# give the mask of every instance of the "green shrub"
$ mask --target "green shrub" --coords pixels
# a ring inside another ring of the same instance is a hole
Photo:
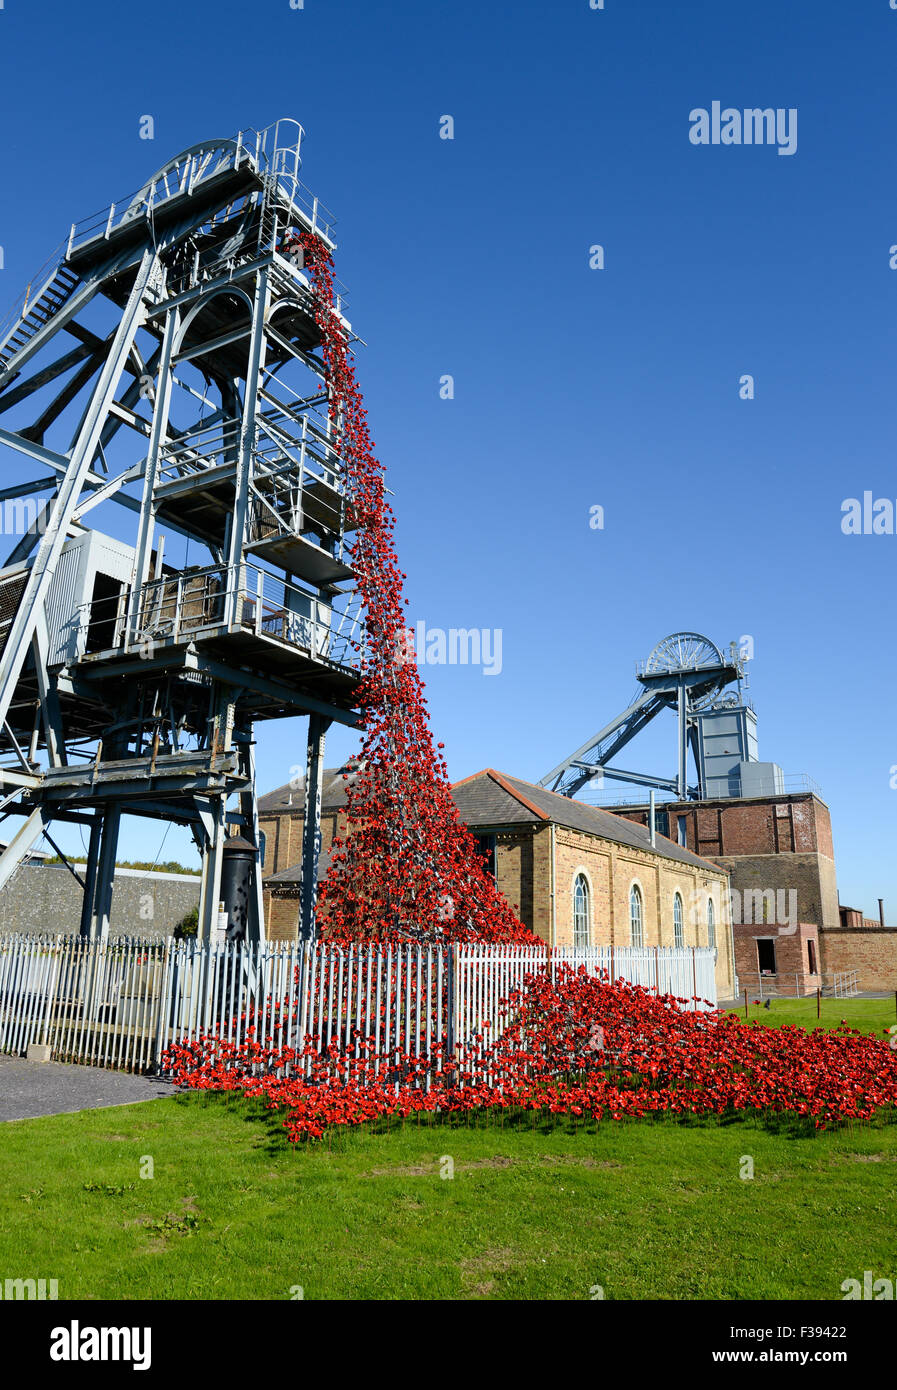
[[[179,940],[195,938],[198,932],[199,914],[197,905],[190,909],[174,928],[173,936]]]

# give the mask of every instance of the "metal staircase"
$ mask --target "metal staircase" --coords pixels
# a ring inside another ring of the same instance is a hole
[[[62,261],[58,261],[52,268],[37,294],[31,295],[31,284],[26,291],[22,307],[14,311],[11,324],[0,329],[0,377],[14,369],[15,356],[29,343],[36,333],[45,327],[59,312],[70,298],[75,288],[80,282],[80,277]],[[40,283],[44,272],[39,272],[32,284]]]

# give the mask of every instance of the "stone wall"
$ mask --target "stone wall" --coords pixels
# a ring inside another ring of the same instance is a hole
[[[573,945],[573,887],[577,873],[585,873],[590,889],[590,945],[631,946],[629,894],[634,883],[640,887],[643,904],[643,937],[645,946],[674,947],[673,901],[677,891],[681,894],[684,912],[684,945],[708,946],[706,901],[713,900],[718,954],[717,967],[718,998],[731,998],[734,992],[734,952],[729,917],[728,883],[724,874],[708,863],[705,868],[675,861],[562,826],[554,826],[555,884],[554,931],[557,946]],[[551,826],[543,825],[535,831],[504,832],[496,837],[496,876],[498,885],[532,931],[546,941],[551,940]]]
[[[75,934],[79,929],[83,890],[64,865],[23,864],[0,892],[0,932]],[[170,935],[177,924],[199,901],[200,877],[117,869],[115,877],[110,928],[111,934],[163,938]],[[82,875],[84,866],[76,866]]]
[[[708,945],[706,901],[713,899],[718,953],[717,968],[718,997],[725,1000],[734,996],[734,957],[726,873],[709,862],[704,866],[685,864],[558,825],[554,826],[555,886],[554,914],[556,945],[572,945],[573,883],[578,871],[585,871],[591,888],[591,945],[630,945],[629,893],[634,881],[642,888],[645,946],[674,946],[673,901],[677,889],[683,897],[685,945]],[[495,871],[497,886],[527,927],[543,940],[551,941],[552,917],[551,825],[541,822],[536,825],[503,830],[495,834]],[[294,866],[301,860],[302,812],[284,811],[260,815],[260,828],[266,835],[264,870],[266,875]],[[294,888],[265,887],[266,934],[273,940],[297,939],[299,902]],[[335,833],[346,834],[345,813],[325,810],[322,816],[322,851],[328,851]]]

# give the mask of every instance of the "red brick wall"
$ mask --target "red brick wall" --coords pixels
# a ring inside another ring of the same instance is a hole
[[[769,798],[719,800],[699,803],[692,802],[664,803],[662,810],[669,812],[670,836],[676,840],[677,817],[685,816],[688,847],[698,854],[712,857],[748,854],[803,853],[820,853],[834,859],[830,814],[827,806],[810,792]],[[620,809],[617,813],[640,824],[647,824],[649,810],[642,806]]]
[[[826,973],[858,970],[858,986],[861,991],[891,991],[897,989],[897,928],[876,926],[869,928],[848,927],[825,931],[822,935],[823,969]]]
[[[266,890],[264,894],[266,926],[266,934],[269,940],[278,941],[295,941],[298,937],[299,905],[299,897],[273,894]]]
[[[773,924],[734,924],[735,958],[740,991],[747,989],[751,999],[764,991],[796,996],[812,992],[822,983],[821,974],[825,967],[822,962],[817,924],[799,924],[794,931],[790,927]],[[757,942],[761,938],[772,938],[774,942],[776,975],[764,976],[762,991],[760,987]],[[815,952],[816,972],[811,971],[807,942],[812,942]]]

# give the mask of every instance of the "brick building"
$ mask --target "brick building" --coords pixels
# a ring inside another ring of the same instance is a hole
[[[488,768],[454,785],[452,791],[462,819],[475,836],[499,887],[524,922],[538,937],[558,945],[716,946],[718,998],[731,998],[734,992],[734,958],[726,870],[660,834],[652,847],[646,827]],[[274,939],[293,939],[297,929],[304,791],[301,786],[285,786],[259,799],[259,822],[263,837],[267,935]],[[322,800],[321,872],[325,870],[334,834],[343,828],[347,784],[341,769],[326,772]]]
[[[865,918],[859,909],[841,906],[839,927],[825,930],[824,951],[827,969],[836,972],[856,972],[858,989],[863,990],[897,989],[897,928],[885,926],[884,912],[880,902],[880,915],[878,919]]]
[[[830,812],[826,804],[812,791],[756,797],[664,803],[656,813],[659,826],[696,853],[711,860],[730,875],[736,968],[741,987],[752,991],[762,986],[784,994],[809,992],[843,971],[860,970],[859,989],[877,990],[897,988],[897,930],[866,921],[856,912],[847,922],[839,905]],[[642,826],[648,823],[647,805],[619,807],[618,814]]]

